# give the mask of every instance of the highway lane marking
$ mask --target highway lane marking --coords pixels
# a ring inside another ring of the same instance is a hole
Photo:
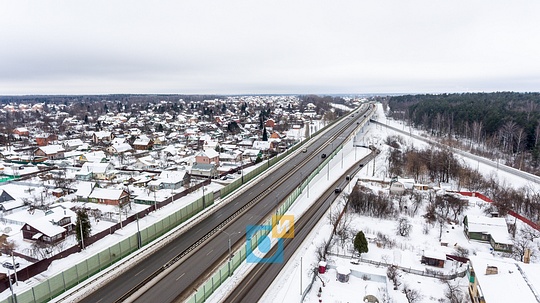
[[[249,221],[254,217],[252,216],[247,220]]]
[[[196,233],[197,233],[203,228],[201,228],[197,230]]]
[[[101,302],[103,299],[102,297],[101,299],[96,302],[97,303]]]
[[[211,253],[213,252],[213,248],[211,251],[206,254],[207,256]]]
[[[222,216],[222,214],[220,214],[216,217],[218,218]]]
[[[142,270],[138,272],[135,276],[137,276],[145,270],[146,269],[142,269]]]
[[[184,273],[177,278],[176,277],[176,281],[177,281],[185,275],[185,273]]]

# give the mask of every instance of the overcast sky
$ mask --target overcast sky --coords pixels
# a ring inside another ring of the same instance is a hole
[[[26,1],[0,0],[0,95],[43,94],[177,93],[182,94],[273,94],[282,93],[303,94],[421,93],[487,91],[540,91],[540,1],[408,0],[335,0],[331,1],[305,0],[180,0],[170,1],[106,0]]]

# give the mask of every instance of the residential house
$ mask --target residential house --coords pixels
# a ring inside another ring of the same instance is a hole
[[[136,150],[151,150],[153,146],[154,142],[152,139],[145,135],[140,135],[133,143],[133,148]]]
[[[92,142],[96,144],[107,144],[111,142],[114,138],[114,134],[112,132],[108,131],[97,131],[99,132],[94,132],[92,135]]]
[[[85,162],[78,173],[76,173],[76,180],[85,180],[87,181],[92,179],[103,180],[112,180],[115,176],[115,171],[114,166],[110,163],[101,163]]]
[[[536,274],[540,271],[540,264],[527,264],[506,258],[496,257],[484,254],[469,255],[470,265],[467,272],[469,281],[468,287],[470,298],[473,303],[512,302],[539,302],[539,297],[535,290],[540,283],[540,275]]]
[[[195,156],[196,162],[196,163],[203,164],[210,164],[212,163],[219,167],[219,153],[216,151],[212,149],[208,149],[208,150],[198,152]]]
[[[232,151],[223,152],[219,154],[220,163],[221,162],[240,162],[242,159],[242,152],[237,150],[230,150]]]
[[[64,140],[62,143],[62,145],[66,151],[70,151],[75,150],[84,145],[84,142],[80,139],[72,139],[68,140]]]
[[[153,144],[156,146],[165,146],[167,143],[167,139],[165,135],[160,135],[162,136],[156,136],[153,140]]]
[[[111,205],[123,205],[129,203],[130,199],[130,194],[126,190],[120,189],[114,189],[102,188],[94,187],[92,191],[88,197],[88,202]]]
[[[35,219],[29,222],[25,223],[21,229],[23,235],[23,239],[31,241],[35,241],[49,243],[56,243],[66,238],[74,229],[74,225],[71,220],[76,218],[76,214],[72,211],[61,206],[51,208],[46,211],[44,216]]]
[[[13,130],[13,134],[21,137],[23,136],[28,137],[29,135],[29,130],[27,128],[23,127],[18,127]]]
[[[154,186],[153,190],[162,189],[171,189],[173,190],[178,189],[184,186],[189,186],[190,178],[190,174],[186,171],[162,171],[156,180],[150,182],[149,185]]]
[[[160,166],[160,163],[150,155],[142,157],[138,158],[137,158],[135,163],[131,165],[133,168],[138,169],[144,170],[147,169],[152,169],[156,168]]]
[[[274,128],[275,126],[275,121],[271,118],[267,120],[266,119],[265,126],[266,127]]]
[[[267,153],[271,148],[271,142],[267,141],[260,141],[258,140],[253,142],[252,148],[255,149],[263,151],[263,153]]]
[[[0,211],[4,212],[5,213],[24,206],[24,201],[20,200],[14,198],[8,193],[4,190],[0,188]]]
[[[121,143],[119,144],[113,144],[106,148],[106,150],[109,154],[116,155],[124,154],[125,153],[133,150],[133,148],[127,143]]]
[[[87,162],[98,163],[103,163],[108,162],[108,159],[104,151],[94,151],[96,152],[92,152],[81,154],[78,158],[79,163],[83,164]]]
[[[470,239],[490,243],[493,249],[499,251],[512,251],[513,243],[510,236],[505,218],[499,217],[471,216],[465,216],[463,221],[464,225],[464,234]]]
[[[57,145],[52,145],[42,146],[36,149],[34,153],[34,157],[35,156],[45,157],[50,160],[60,159],[64,158],[64,153],[65,151],[62,145],[56,144]]]
[[[52,142],[56,141],[58,140],[58,136],[54,134],[39,134],[41,135],[37,135],[35,139],[38,146],[45,146]]]
[[[194,163],[191,170],[191,175],[194,176],[198,176],[211,178],[215,178],[218,176],[217,167],[215,164],[211,163],[207,164],[208,163]]]

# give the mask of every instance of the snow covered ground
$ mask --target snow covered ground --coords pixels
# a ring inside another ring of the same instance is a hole
[[[378,248],[374,243],[369,243],[369,253],[362,254],[362,258],[374,261],[380,261],[420,270],[432,269],[446,273],[461,272],[465,265],[447,261],[444,268],[433,268],[420,263],[421,254],[453,253],[455,245],[465,247],[478,256],[485,256],[516,265],[513,260],[503,259],[497,254],[493,255],[488,244],[470,241],[463,235],[462,226],[446,226],[443,236],[449,247],[439,246],[438,231],[430,230],[427,235],[422,232],[424,219],[420,217],[411,218],[413,226],[412,233],[408,238],[395,236],[396,221],[357,216],[351,220],[352,229],[363,230],[368,236],[380,232],[394,238],[396,245],[393,249]],[[368,294],[375,295],[381,303],[386,298],[390,300],[385,302],[407,302],[401,288],[395,291],[391,282],[386,282],[386,267],[357,262],[357,258],[330,256],[328,262],[330,267],[326,273],[320,275],[321,279],[315,279],[310,291],[303,302],[356,302]],[[329,239],[331,232],[329,220],[325,217],[305,240],[300,249],[296,252],[261,300],[261,302],[299,302],[312,280],[310,269],[318,265],[314,251],[325,240]],[[335,156],[330,163],[330,174],[325,168],[313,181],[288,212],[299,217],[319,195],[354,162],[369,153],[368,149],[360,147],[354,148],[352,139],[345,146],[342,152]],[[354,142],[366,146],[373,144],[383,151],[378,158],[367,165],[351,181],[351,185],[344,189],[344,193],[348,193],[359,178],[385,179],[386,175],[386,161],[387,153],[383,143],[387,135],[401,135],[388,130],[383,126],[371,124],[365,133],[359,133]],[[136,224],[130,224],[107,239],[91,246],[86,250],[59,261],[55,261],[49,270],[37,277],[15,287],[17,291],[26,289],[32,285],[107,247],[107,243],[119,241],[136,232]],[[434,302],[443,298],[446,286],[437,279],[400,272],[400,280],[411,289],[420,291],[422,298],[417,302]],[[501,171],[493,167],[463,158],[463,162],[487,175],[496,174],[501,181],[518,187],[527,186],[540,186]],[[201,196],[203,192],[195,192],[140,220],[141,228],[150,225],[175,209],[179,208]],[[242,276],[252,267],[245,262],[226,283],[210,298],[207,302],[222,302],[227,292],[240,282]],[[531,280],[540,283],[540,269],[534,264],[523,266],[523,270]],[[483,202],[476,198],[471,198],[467,214],[480,216]],[[343,283],[336,280],[336,267],[353,270],[348,283]],[[379,121],[405,129],[399,122],[387,119],[379,106],[377,117]],[[334,246],[333,253],[350,256],[351,252],[349,247]],[[465,292],[468,282],[466,277],[451,281]],[[418,147],[429,147],[427,143],[407,138],[408,143]],[[364,185],[375,190],[384,190],[375,182],[365,182]],[[343,205],[343,199],[338,199],[333,207],[339,210]],[[11,295],[8,290],[1,294],[0,299]],[[516,301],[527,302],[528,297],[523,300],[517,294]],[[221,185],[212,183],[211,189],[218,189]],[[24,193],[24,188],[20,187],[17,192]],[[319,298],[319,289],[323,290]],[[7,227],[0,225],[0,229]]]
[[[360,262],[352,255],[350,244],[343,249],[335,245],[332,252],[347,255],[343,257],[332,255],[328,258],[329,270],[315,279],[310,291],[305,297],[304,302],[357,302],[367,295],[374,295],[381,302],[408,302],[403,291],[403,286],[417,291],[420,296],[418,302],[444,302],[447,285],[439,279],[401,272],[399,278],[402,284],[395,291],[392,282],[386,280],[386,267]],[[396,221],[379,219],[356,215],[351,220],[351,229],[363,231],[370,236],[381,232],[397,242],[394,248],[379,248],[372,241],[369,245],[369,252],[362,254],[362,259],[393,264],[425,272],[434,271],[444,274],[466,271],[467,265],[454,261],[446,261],[443,268],[431,267],[421,263],[421,256],[455,254],[455,247],[469,248],[470,255],[483,259],[488,258],[510,264],[515,268],[516,261],[503,257],[501,253],[494,253],[489,244],[468,240],[464,234],[462,225],[445,225],[441,239],[449,246],[441,246],[439,240],[439,232],[436,228],[423,232],[425,219],[419,216],[411,218],[412,232],[408,238],[396,236]],[[265,294],[260,302],[302,302],[302,297],[312,280],[311,269],[318,266],[315,251],[322,242],[329,239],[332,229],[329,220],[325,217],[305,240]],[[359,178],[385,179],[386,171],[385,163],[387,152],[382,143],[388,135],[400,135],[379,125],[371,125],[364,135],[359,133],[358,144],[366,145],[373,144],[384,151],[376,160],[365,167],[352,180],[352,184]],[[504,286],[505,276],[501,275],[496,283],[492,278],[489,284],[498,286],[486,287],[485,291],[511,293],[514,300],[521,302],[531,302],[531,288],[518,289],[523,286],[523,276],[519,274],[509,278],[516,282],[507,285],[512,285],[510,292]],[[527,185],[532,186],[529,181],[521,179],[490,166],[463,158],[463,162],[474,168],[478,168],[486,176],[496,174],[501,181],[519,187]],[[228,281],[210,298],[208,302],[223,302],[227,292],[240,282],[241,278],[250,268],[249,264],[243,264],[232,279]],[[540,264],[521,264],[526,277],[530,281],[534,281],[533,285],[540,285]],[[303,210],[311,204],[316,193],[312,191],[309,199],[302,195],[288,213],[300,216]],[[465,213],[470,216],[483,215],[482,209],[487,203],[475,197],[469,197],[469,207]],[[467,292],[468,277],[452,279],[449,283],[461,290],[465,301],[470,300]],[[349,280],[346,284],[336,280],[336,271],[338,267],[353,270]],[[344,163],[354,163],[355,154],[362,148],[354,150],[350,142],[344,149]],[[313,179],[311,188],[319,188],[320,192],[331,183],[324,178]],[[333,160],[339,163],[331,168],[331,179],[341,176],[340,153]],[[406,138],[408,143],[420,148],[425,148],[429,146],[426,142]],[[364,182],[363,185],[371,188],[376,191],[383,190],[377,183]],[[339,209],[343,204],[343,200],[337,200],[333,207]],[[386,120],[380,106],[378,117]],[[399,122],[387,120],[386,122],[400,127]],[[495,293],[490,296],[495,298],[502,295]],[[495,299],[488,302],[508,302]],[[344,192],[350,192],[350,185]],[[484,270],[483,265],[479,265],[480,270]]]

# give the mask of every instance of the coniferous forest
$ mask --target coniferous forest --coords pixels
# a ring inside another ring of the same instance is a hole
[[[413,95],[393,96],[388,98],[389,115],[396,119],[404,120],[416,128],[424,130],[450,144],[519,169],[540,175],[540,154],[539,150],[540,132],[540,93],[495,92],[497,93],[472,93],[425,95]]]

